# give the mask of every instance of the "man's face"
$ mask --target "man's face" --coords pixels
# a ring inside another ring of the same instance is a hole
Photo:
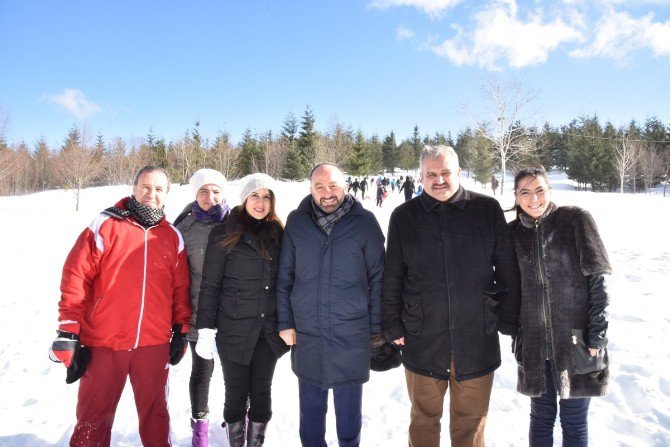
[[[343,174],[337,167],[329,165],[323,165],[314,172],[311,179],[311,184],[310,191],[318,207],[326,213],[331,213],[337,209],[343,202],[345,195],[344,184],[345,186],[345,179]]]
[[[422,173],[422,181],[425,192],[430,196],[439,201],[448,201],[456,192],[460,185],[460,175],[461,171],[454,158],[441,155],[436,158],[427,157],[423,160]]]
[[[166,175],[160,171],[153,171],[151,172],[144,172],[138,179],[137,185],[134,186],[133,195],[138,202],[144,205],[156,209],[163,209],[168,189],[168,181]]]

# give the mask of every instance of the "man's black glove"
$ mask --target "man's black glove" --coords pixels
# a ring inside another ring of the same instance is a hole
[[[172,365],[177,365],[181,360],[185,354],[187,346],[184,340],[185,335],[182,331],[182,324],[177,324],[172,326],[172,338],[170,343],[169,356],[170,357],[169,362]]]
[[[86,347],[81,346],[78,335],[66,331],[58,330],[57,333],[58,335],[52,344],[49,354],[50,359],[55,362],[63,363],[67,367],[66,379],[66,383],[70,384],[75,382],[84,375],[86,369],[91,357],[90,352]]]
[[[371,340],[370,345],[372,349],[378,348],[383,345],[386,341],[382,333],[372,333],[371,336]]]

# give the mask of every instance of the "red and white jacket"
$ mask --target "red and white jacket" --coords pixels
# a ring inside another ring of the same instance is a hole
[[[189,296],[189,272],[183,239],[179,231],[164,218],[155,226],[144,228],[131,217],[122,217],[111,211],[104,211],[80,235],[65,261],[61,283],[61,299],[59,303],[59,315],[60,329],[79,334],[82,345],[108,347],[114,350],[128,350],[143,346],[166,344],[170,342],[173,324],[183,324],[182,332],[187,332],[191,311]],[[116,207],[125,209],[128,197],[116,203]]]

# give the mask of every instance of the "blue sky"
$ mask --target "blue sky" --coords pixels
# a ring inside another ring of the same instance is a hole
[[[107,139],[144,137],[150,129],[169,140],[179,138],[198,119],[202,135],[211,139],[224,130],[237,142],[247,127],[254,132],[277,131],[291,110],[299,119],[308,104],[314,111],[317,129],[326,132],[337,122],[382,137],[393,130],[400,139],[409,136],[415,123],[422,133],[453,132],[490,113],[480,87],[486,76],[520,79],[525,88],[539,92],[532,104],[532,120],[561,125],[582,114],[595,114],[618,125],[655,115],[667,124],[670,120],[670,0],[516,1],[413,0],[155,1],[1,0],[0,5],[0,112],[7,141],[33,143],[41,137],[58,147],[73,124],[84,125],[91,135],[101,134]],[[473,115],[462,113],[466,103]]]

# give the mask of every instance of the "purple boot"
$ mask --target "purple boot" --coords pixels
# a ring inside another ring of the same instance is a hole
[[[192,447],[208,447],[208,435],[209,421],[206,419],[191,419],[191,428],[193,433],[192,440]]]

